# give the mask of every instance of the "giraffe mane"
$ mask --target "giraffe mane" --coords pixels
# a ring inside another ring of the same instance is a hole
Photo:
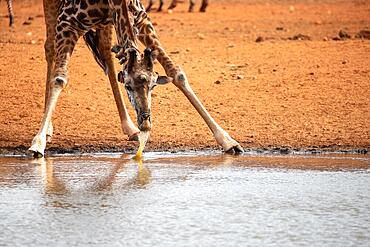
[[[128,36],[129,34],[130,40],[132,40],[133,41],[135,46],[138,46],[137,41],[137,39],[135,33],[131,24],[131,19],[129,15],[128,6],[128,1],[130,0],[123,0],[122,3],[122,10],[124,18],[128,21],[126,22],[125,23],[126,27],[128,31]]]

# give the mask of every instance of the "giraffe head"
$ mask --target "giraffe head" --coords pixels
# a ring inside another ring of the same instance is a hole
[[[136,112],[138,126],[141,131],[149,131],[151,128],[151,94],[154,86],[166,84],[172,81],[172,77],[160,76],[154,71],[154,54],[150,49],[146,48],[142,57],[135,48],[130,48],[128,51],[128,61],[125,69],[118,74],[118,80],[123,83],[129,99]]]

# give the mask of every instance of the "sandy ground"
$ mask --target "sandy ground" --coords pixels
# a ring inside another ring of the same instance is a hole
[[[194,90],[218,123],[246,149],[261,149],[286,151],[293,150],[355,150],[366,153],[370,148],[370,40],[354,38],[358,31],[370,28],[370,1],[297,1],[293,4],[286,1],[212,1],[207,13],[186,13],[187,4],[181,4],[174,13],[150,13],[163,44],[174,60],[184,68]],[[22,153],[28,148],[40,125],[43,110],[46,67],[43,46],[45,35],[42,1],[15,1],[15,27],[9,30],[5,1],[0,3],[0,153]],[[70,65],[70,82],[60,98],[54,117],[54,137],[47,147],[47,152],[86,151],[116,151],[131,150],[137,145],[127,141],[127,136],[122,133],[118,115],[108,80],[93,59],[82,40],[76,46]],[[191,105],[174,85],[166,85],[155,89],[153,101],[153,129],[147,150],[186,150],[219,149],[211,133]],[[338,41],[333,40],[340,30],[345,30],[353,38]],[[309,36],[311,40],[291,40],[297,33]],[[262,42],[256,42],[257,37],[262,37]],[[22,24],[30,18],[29,25]],[[134,114],[130,106],[130,114],[134,118]]]

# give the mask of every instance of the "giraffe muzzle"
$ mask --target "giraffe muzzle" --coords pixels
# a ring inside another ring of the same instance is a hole
[[[139,115],[138,120],[139,129],[142,131],[150,131],[151,129],[151,120],[150,113],[146,112],[144,112]]]

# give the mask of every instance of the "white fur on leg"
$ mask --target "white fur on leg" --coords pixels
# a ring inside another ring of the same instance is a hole
[[[191,88],[186,77],[185,73],[181,71],[177,74],[176,79],[174,83],[184,94],[188,99],[204,120],[212,132],[218,144],[222,146],[225,152],[234,153],[242,153],[243,149],[238,142],[231,138],[227,132],[220,127],[217,123],[211,116],[206,109],[202,104]]]
[[[48,125],[48,127],[46,137],[46,142],[49,143],[52,141],[53,132],[53,128],[52,121],[50,121]]]
[[[29,147],[29,151],[33,152],[34,157],[39,157],[44,155],[44,151],[46,146],[46,137],[51,121],[53,112],[57,103],[57,101],[58,97],[63,89],[66,85],[67,84],[67,80],[65,78],[57,76],[51,85],[50,96],[49,100],[47,103],[44,114],[40,129],[40,130],[33,140],[30,149]]]

